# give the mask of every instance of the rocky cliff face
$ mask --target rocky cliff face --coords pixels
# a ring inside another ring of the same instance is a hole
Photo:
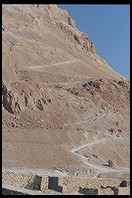
[[[85,33],[79,31],[76,27],[74,19],[68,14],[68,11],[64,10],[63,10],[59,8],[55,5],[54,4],[48,5],[43,5],[39,4],[38,3],[37,8],[43,8],[46,12],[46,16],[48,12],[48,15],[51,21],[57,25],[64,33],[68,35],[69,39],[74,41],[89,52],[94,53],[96,53],[95,47],[93,43]]]
[[[74,21],[66,10],[62,10],[55,5],[42,4],[19,4],[10,4],[6,5],[2,4],[2,105],[3,149],[3,166],[12,167],[25,167],[51,168],[55,167],[82,175],[87,175],[92,177],[100,174],[102,177],[113,173],[106,165],[109,158],[114,163],[115,167],[113,177],[122,177],[123,173],[126,178],[129,174],[129,133],[130,83],[127,79],[111,69],[107,62],[97,55],[94,44],[85,33],[79,31],[76,26]],[[74,147],[78,148],[78,154],[72,151]],[[123,147],[123,151],[118,148]],[[97,156],[95,160],[93,156]]]

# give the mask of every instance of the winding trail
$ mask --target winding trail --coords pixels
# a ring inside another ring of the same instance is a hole
[[[83,164],[87,164],[86,165],[91,167],[95,169],[100,171],[101,172],[129,172],[130,170],[130,168],[121,167],[117,169],[114,169],[110,167],[105,168],[107,167],[100,167],[102,166],[92,164],[87,161],[87,158],[82,155],[77,153],[77,151],[78,151],[83,148],[92,146],[93,145],[103,142],[109,140],[106,138],[101,138],[103,139],[92,141],[94,142],[88,143],[83,145],[78,147],[79,148],[73,148],[71,151],[72,153],[80,157],[82,161]]]
[[[120,172],[124,173],[128,173],[130,170],[130,168],[121,167],[116,169],[114,169],[110,167],[102,167],[98,165],[92,164],[88,162],[86,157],[85,157],[80,154],[76,153],[78,151],[83,148],[92,146],[93,145],[98,144],[100,143],[108,140],[108,138],[101,138],[103,139],[93,141],[93,142],[88,143],[78,147],[79,148],[73,148],[71,151],[73,154],[79,156],[81,159],[83,164],[87,165],[87,166],[95,169],[98,173],[111,172],[120,173]],[[27,168],[9,167],[11,168],[2,167],[2,171],[6,171],[18,173],[32,173],[40,175],[61,176],[65,176],[69,175],[68,172],[60,170],[56,168],[57,169],[47,169],[31,168]]]
[[[96,140],[93,142],[88,143],[78,147],[79,148],[74,148],[73,147],[72,152],[76,152],[83,148],[88,147],[92,145],[100,143],[107,140],[105,139],[107,138],[103,138],[100,140]]]

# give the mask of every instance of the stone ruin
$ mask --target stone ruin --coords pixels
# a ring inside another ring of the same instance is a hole
[[[129,180],[125,180],[108,178],[88,178],[84,177],[66,176],[43,176],[35,175],[31,173],[25,174],[6,171],[2,173],[2,184],[10,185],[27,189],[40,191],[46,193],[49,189],[60,192],[60,193],[65,194],[79,193],[85,195],[130,195],[130,182]],[[6,193],[9,191],[5,189]]]

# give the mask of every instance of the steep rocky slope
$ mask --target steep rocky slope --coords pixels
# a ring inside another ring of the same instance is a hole
[[[20,5],[10,4],[6,5],[2,4],[2,111],[2,125],[3,131],[2,135],[3,151],[2,159],[3,167],[48,168],[52,169],[56,168],[67,171],[72,174],[105,177],[129,177],[129,134],[130,126],[129,113],[130,106],[129,102],[130,98],[130,82],[111,68],[96,52],[94,44],[86,34],[78,30],[73,19],[69,15],[67,11],[59,8],[55,5],[38,4],[34,5],[30,4]],[[109,158],[113,162],[114,168],[109,167],[108,162]]]

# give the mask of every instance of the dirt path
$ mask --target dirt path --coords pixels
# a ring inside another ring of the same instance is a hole
[[[27,173],[31,173],[36,174],[42,176],[42,175],[47,176],[66,176],[69,174],[67,173],[66,172],[61,170],[55,169],[51,170],[53,169],[41,169],[35,168],[37,169],[29,168],[22,168],[12,167],[8,168],[2,167],[2,172],[6,172],[7,171],[17,173],[22,173],[26,174]]]
[[[84,145],[80,146],[77,148],[72,149],[72,152],[76,152],[83,148],[96,144],[100,143],[107,140],[106,138],[102,138],[104,139],[93,141],[95,142],[91,142]]]
[[[46,67],[53,66],[61,65],[75,62],[79,62],[82,60],[76,59],[72,60],[56,63],[54,64],[45,65],[39,66],[33,66],[26,68],[29,69],[33,69]]]
[[[82,145],[77,148],[73,148],[71,151],[73,154],[79,156],[81,159],[83,164],[87,165],[87,166],[95,169],[98,173],[107,172],[107,173],[111,172],[120,173],[118,172],[126,173],[130,171],[130,169],[129,168],[121,167],[116,169],[109,167],[103,167],[98,165],[92,164],[88,162],[86,157],[85,157],[80,154],[76,153],[78,151],[83,148],[93,146],[91,145],[99,144],[103,142],[108,141],[108,138],[103,138],[99,140],[96,140],[92,142]],[[2,171],[4,172],[6,171],[18,173],[31,173],[36,174],[42,176],[42,175],[46,176],[68,176],[69,174],[65,171],[57,169],[42,169],[22,168],[12,167],[8,168],[2,167]]]
[[[88,162],[86,157],[85,157],[80,154],[76,153],[78,151],[83,148],[92,146],[93,145],[98,144],[100,143],[108,140],[107,138],[103,138],[103,139],[93,141],[93,142],[85,144],[85,145],[80,146],[77,148],[72,149],[71,152],[80,157],[83,163],[86,164],[86,165],[91,167],[101,172],[116,172],[114,173],[121,172],[128,172],[131,170],[128,168],[122,167],[121,169],[121,167],[116,169],[109,167],[103,167],[93,164],[92,164]]]

